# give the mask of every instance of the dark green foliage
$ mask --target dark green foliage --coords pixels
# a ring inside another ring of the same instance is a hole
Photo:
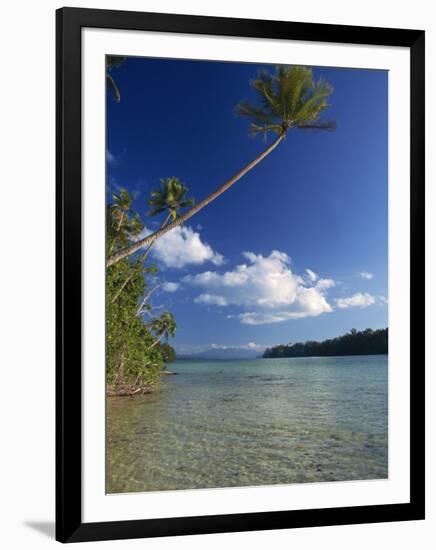
[[[176,359],[176,354],[174,348],[167,343],[164,343],[159,345],[159,350],[166,364],[173,363]]]
[[[365,355],[388,354],[388,328],[376,330],[367,329],[363,331],[358,331],[354,328],[348,333],[342,336],[320,342],[313,341],[284,345],[279,345],[266,349],[263,355],[264,358],[297,357],[324,356],[332,356]]]
[[[193,206],[195,202],[193,198],[187,198],[186,195],[189,189],[177,178],[171,177],[166,179],[162,179],[160,188],[151,191],[151,197],[148,202],[151,207],[149,214],[151,217],[164,212],[168,212],[168,216],[175,220],[180,210],[187,207]]]
[[[335,130],[335,122],[320,122],[319,117],[328,106],[328,100],[333,91],[333,87],[323,79],[314,80],[312,70],[308,67],[279,65],[273,75],[265,70],[260,72],[257,79],[251,81],[252,87],[256,90],[259,102],[258,107],[245,101],[241,102],[236,108],[236,113],[251,119],[251,131],[252,135],[271,132],[281,135],[293,128],[323,130]]]
[[[174,351],[168,344],[162,344],[161,340],[175,334],[176,325],[172,315],[166,312],[154,318],[151,305],[145,299],[150,293],[152,281],[158,269],[153,263],[146,265],[142,257],[137,259],[124,259],[106,270],[106,346],[107,384],[114,386],[127,385],[137,387],[157,384],[166,360],[171,358]],[[132,198],[124,189],[113,197],[113,203],[107,206],[107,248],[109,253],[123,246],[142,231],[143,226],[137,214],[131,210]],[[146,324],[143,319],[144,313],[151,317]]]
[[[118,67],[127,60],[127,57],[123,56],[111,55],[107,55],[106,58],[106,66],[108,70],[110,70],[115,67],[115,68]]]
[[[163,338],[167,338],[175,335],[176,328],[176,324],[174,318],[171,313],[165,311],[158,317],[153,318],[147,325],[147,326],[155,338],[154,346],[158,344]]]

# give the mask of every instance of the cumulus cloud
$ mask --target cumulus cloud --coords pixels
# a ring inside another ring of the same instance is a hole
[[[369,280],[373,279],[374,276],[373,273],[363,271],[365,272],[360,272],[358,273],[360,277],[364,279]]]
[[[244,252],[243,256],[247,261],[237,266],[234,270],[221,273],[214,271],[208,271],[184,277],[183,281],[193,286],[204,288],[207,292],[199,295],[194,301],[199,304],[212,304],[222,306],[239,306],[247,310],[237,316],[242,324],[254,325],[272,323],[311,316],[315,316],[332,311],[332,306],[326,301],[325,291],[336,283],[330,279],[317,279],[315,286],[310,286],[306,279],[293,273],[290,266],[291,261],[286,253],[273,250],[269,256],[257,255],[252,252]]]
[[[179,283],[171,282],[164,282],[162,285],[162,289],[166,292],[172,293],[178,290],[180,286],[180,284]]]
[[[314,282],[318,279],[318,275],[313,271],[311,269],[307,269],[305,270],[309,281]]]
[[[152,255],[168,267],[175,268],[181,268],[190,265],[200,265],[208,261],[217,266],[224,264],[224,257],[220,254],[214,251],[208,243],[202,241],[200,234],[188,226],[178,226],[159,238],[155,243],[151,250]],[[142,238],[152,232],[146,228],[138,238]]]
[[[249,342],[245,347],[248,349],[255,349],[253,350],[265,349],[265,346],[260,345],[253,342]]]
[[[293,320],[303,318],[309,316],[304,312],[281,311],[275,312],[264,312],[247,312],[239,314],[238,317],[242,324],[251,325],[257,325],[277,323],[289,320]],[[331,307],[327,304],[328,308],[330,308],[325,311],[332,311]]]
[[[217,295],[209,294],[205,293],[196,297],[194,300],[195,303],[202,304],[211,305],[224,306],[228,305],[227,301],[224,297]]]
[[[319,279],[315,286],[316,290],[323,291],[333,287],[336,286],[336,282],[334,280],[330,279]]]
[[[368,293],[357,293],[349,297],[336,299],[336,304],[338,308],[343,309],[353,307],[365,308],[372,305],[376,302],[376,298]]]

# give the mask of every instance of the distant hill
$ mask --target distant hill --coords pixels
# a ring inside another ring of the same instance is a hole
[[[240,348],[212,348],[201,352],[189,354],[177,354],[177,360],[221,360],[244,359],[251,359],[262,356],[260,351],[254,349]]]
[[[371,355],[388,354],[388,328],[376,330],[368,329],[361,331],[353,329],[347,334],[320,342],[314,341],[309,341],[308,342],[274,346],[266,349],[263,356],[265,358],[301,357],[334,356]]]

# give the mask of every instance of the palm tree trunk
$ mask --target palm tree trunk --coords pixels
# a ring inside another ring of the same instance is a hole
[[[112,76],[107,72],[106,73],[106,77],[108,81],[113,95],[116,102],[120,102],[120,93],[118,88]]]
[[[116,373],[114,379],[114,385],[118,385],[118,380],[122,377],[122,373],[124,366],[124,361],[125,363],[124,357],[126,346],[123,346],[120,356],[120,362],[116,370]]]
[[[168,329],[165,329],[153,343],[148,349],[148,351],[152,349],[161,341],[164,336],[168,331]]]
[[[120,231],[122,223],[123,223],[125,214],[125,213],[124,209],[121,213],[120,219],[117,227],[117,234]]]
[[[116,230],[116,233],[120,233],[119,232],[121,228],[122,222],[124,221],[124,217],[125,213],[123,210],[121,213],[120,219]],[[115,238],[110,248],[110,252],[112,252],[115,245]]]
[[[176,227],[184,223],[198,212],[217,198],[259,163],[276,148],[283,139],[286,134],[282,133],[275,139],[273,143],[262,152],[252,161],[239,171],[222,185],[214,192],[191,208],[189,211],[177,218],[172,222],[157,231],[117,252],[108,258],[106,264],[107,268],[124,258],[129,256],[145,246],[150,246],[159,238]]]
[[[125,280],[113,298],[111,303],[115,303],[115,302],[118,298],[125,287],[129,282],[138,270],[136,268],[132,268],[130,273],[129,275]],[[144,262],[148,255],[152,246],[153,246],[154,242],[152,242],[147,248],[142,256],[140,262]],[[170,213],[162,224],[160,229],[162,229],[166,226],[169,221],[171,217],[171,213]]]
[[[136,313],[136,316],[139,316],[142,312],[142,310],[146,302],[151,296],[161,285],[156,285],[155,287],[151,288],[151,290],[145,295],[141,304]]]

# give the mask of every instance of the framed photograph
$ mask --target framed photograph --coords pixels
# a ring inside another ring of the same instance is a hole
[[[65,8],[57,10],[57,540],[68,542],[424,519],[424,31]]]

